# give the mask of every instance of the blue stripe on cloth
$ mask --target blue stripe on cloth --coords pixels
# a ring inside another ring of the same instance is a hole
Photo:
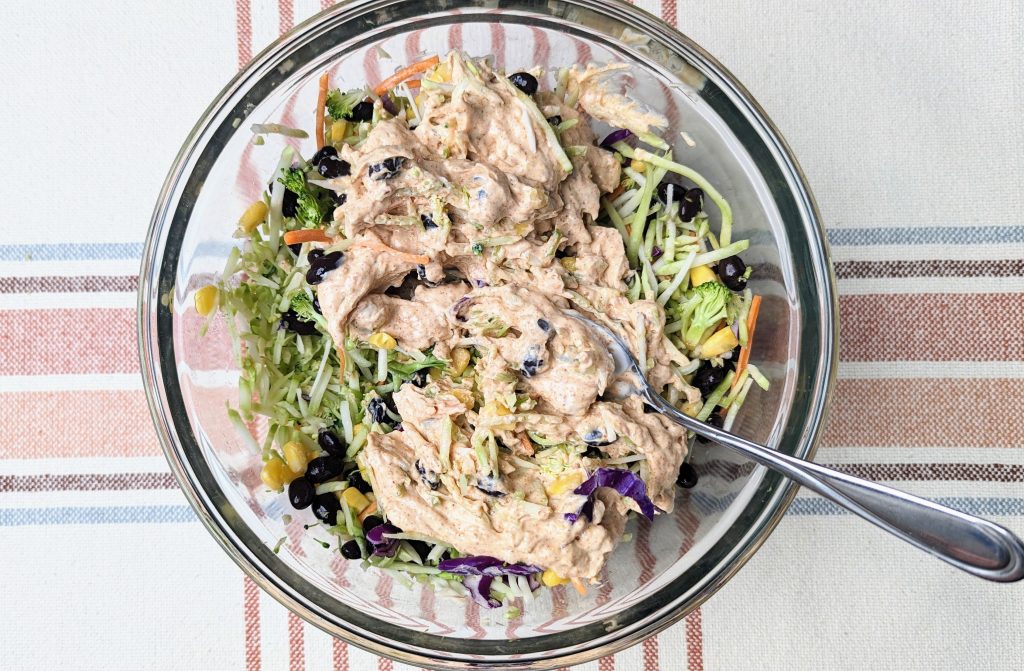
[[[1024,515],[1024,498],[964,497],[946,497],[931,499],[937,503],[972,515],[989,516],[1003,516]],[[789,508],[788,513],[794,515],[844,515],[849,513],[838,505],[822,498],[797,498]]]
[[[81,261],[104,260],[127,260],[136,261],[141,258],[144,243],[71,243],[0,245],[0,261]]]
[[[182,505],[159,505],[151,506],[69,507],[41,508],[22,508],[0,509],[0,527],[40,525],[161,523],[190,523],[198,520],[190,507]]]
[[[829,243],[834,246],[905,245],[945,244],[951,245],[972,244],[1024,244],[1024,226],[980,226],[958,227],[936,227],[898,228],[832,229],[828,231]]]

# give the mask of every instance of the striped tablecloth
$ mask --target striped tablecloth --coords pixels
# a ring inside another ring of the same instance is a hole
[[[0,184],[0,580],[0,667],[11,669],[394,669],[400,666],[332,640],[288,613],[246,580],[196,521],[168,473],[152,431],[136,365],[134,294],[141,244],[160,183],[183,137],[222,84],[261,47],[321,7],[319,0],[179,0],[170,3],[50,1],[0,6],[0,143],[7,166]],[[771,3],[641,0],[638,4],[679,25],[733,70],[777,122],[805,167],[827,225],[839,281],[842,339],[838,387],[819,460],[995,519],[1024,534],[1024,377],[1022,176],[1024,172],[1024,11],[1020,2],[782,1]],[[591,669],[1024,669],[1024,586],[996,586],[971,579],[898,543],[814,496],[804,494],[759,554],[714,598],[684,622],[635,648],[586,666]]]

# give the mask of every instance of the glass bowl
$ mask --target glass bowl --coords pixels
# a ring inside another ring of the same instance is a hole
[[[251,123],[268,122],[311,128],[319,73],[330,68],[333,85],[347,88],[375,82],[423,54],[460,48],[473,55],[491,54],[506,69],[620,60],[632,64],[631,94],[667,116],[677,159],[698,169],[731,201],[738,235],[752,240],[745,259],[757,268],[751,286],[764,297],[753,358],[773,382],[770,392],[751,393],[734,430],[804,459],[813,455],[833,377],[836,343],[835,290],[823,233],[805,180],[781,137],[746,91],[701,48],[657,19],[631,5],[603,0],[537,1],[379,0],[339,5],[301,25],[258,55],[217,97],[194,128],[173,164],[155,209],[140,271],[139,344],[144,381],[155,426],[173,472],[202,522],[241,568],[270,594],[306,620],[357,646],[414,664],[450,668],[481,666],[547,668],[579,663],[615,652],[676,622],[722,586],[758,548],[778,522],[795,493],[795,485],[716,446],[698,446],[692,458],[701,477],[695,489],[679,491],[675,513],[632,527],[633,541],[621,544],[611,557],[602,584],[583,597],[565,586],[546,591],[515,620],[417,584],[407,588],[377,570],[366,571],[323,548],[301,527],[310,511],[292,512],[284,499],[259,484],[260,456],[246,447],[227,419],[224,406],[237,400],[236,373],[224,323],[216,319],[202,336],[203,319],[194,312],[192,293],[222,271],[239,214],[261,193],[286,140],[310,156],[314,141],[270,136],[264,146],[251,145]]]

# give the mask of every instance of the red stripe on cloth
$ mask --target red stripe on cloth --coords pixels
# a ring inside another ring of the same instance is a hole
[[[985,361],[1024,360],[1024,328],[1013,328],[1024,319],[1024,305],[1019,294],[917,294],[895,295],[849,295],[840,297],[840,358],[845,361]],[[978,340],[979,328],[984,328],[984,340]]]
[[[135,309],[104,308],[99,309],[14,310],[2,312],[3,329],[0,333],[0,375],[40,375],[64,373],[128,373],[137,371],[135,332]]]
[[[665,22],[674,27],[677,27],[677,4],[676,0],[661,0],[661,17]]]
[[[331,7],[335,4],[334,0],[321,0],[320,3],[321,10],[327,9]]]
[[[872,380],[868,379],[847,379],[837,381],[823,438],[824,446],[854,447],[859,446],[909,447],[1019,447],[1024,436],[1019,422],[1007,417],[1006,409],[1024,406],[1024,383],[1013,379],[955,380],[928,382],[926,386],[921,380],[907,379]]]
[[[599,671],[615,671],[615,661],[613,656],[607,656],[599,659],[598,662],[598,667]]]
[[[252,59],[252,35],[251,4],[250,0],[235,0],[236,35],[237,57],[238,68],[241,69]]]
[[[294,26],[294,0],[279,0],[278,5],[279,33],[283,34],[289,30]]]
[[[377,667],[379,671],[393,671],[393,663],[390,659],[383,657],[379,657]]]
[[[418,60],[421,52],[421,40],[422,30],[417,30],[409,34],[405,40],[405,55],[406,63],[410,64]]]
[[[334,671],[349,671],[349,662],[348,645],[342,640],[335,638],[332,643],[332,661]]]
[[[642,641],[641,647],[642,649],[643,665],[644,671],[660,671],[660,666],[658,640],[658,636],[652,636]]]
[[[688,615],[685,619],[685,633],[687,648],[687,671],[703,671],[704,667],[703,652],[702,629],[702,617],[700,608],[697,608]]]
[[[77,457],[129,457],[152,456],[160,454],[144,395],[142,391],[96,391],[70,392],[29,392],[0,394],[0,425],[17,434],[19,439],[0,441],[0,459],[72,458]]]
[[[303,622],[298,616],[289,611],[288,617],[289,653],[289,671],[305,671],[305,666],[304,633]]]
[[[530,28],[534,40],[533,63],[547,68],[549,65],[548,60],[550,52],[550,43],[545,32],[535,27]]]
[[[448,43],[449,49],[462,49],[462,23],[454,23],[449,27],[448,34]]]
[[[588,44],[581,40],[574,38],[576,53],[576,63],[585,64],[591,61],[592,57],[592,53]]]
[[[503,70],[505,69],[506,56],[505,29],[500,23],[490,23],[491,50],[495,57],[495,63],[497,68]]]
[[[259,587],[249,578],[244,576],[244,607],[245,659],[247,671],[260,671],[261,667],[259,596]]]

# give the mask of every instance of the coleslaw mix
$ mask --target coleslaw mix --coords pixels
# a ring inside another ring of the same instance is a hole
[[[513,132],[529,135],[533,146],[549,142],[566,174],[589,152],[607,152],[618,166],[618,184],[600,196],[600,213],[589,225],[617,230],[628,265],[621,284],[627,301],[656,303],[663,320],[660,347],[667,361],[651,361],[645,336],[634,341],[636,358],[649,373],[658,365],[674,383],[665,387],[664,398],[689,416],[730,429],[754,384],[767,391],[769,382],[749,357],[760,300],[746,285],[752,271],[739,257],[749,242],[733,239],[732,212],[726,200],[702,175],[675,160],[669,143],[653,131],[665,121],[608,89],[607,83],[623,66],[561,68],[551,73],[555,86],[538,96],[540,69],[505,76],[486,61],[454,53],[413,64],[376,86],[349,91],[331,90],[323,76],[315,126],[318,152],[307,160],[290,147],[283,150],[267,190],[242,214],[235,235],[242,243],[230,252],[220,280],[195,292],[195,308],[202,315],[222,314],[240,371],[238,405],[226,411],[241,438],[263,457],[262,481],[272,491],[285,491],[295,508],[311,507],[336,552],[407,581],[425,582],[469,597],[486,608],[507,605],[511,616],[534,598],[536,589],[572,582],[583,592],[584,581],[540,565],[459,551],[459,543],[395,526],[381,498],[381,486],[363,458],[368,443],[405,429],[393,397],[405,387],[423,391],[445,384],[477,421],[476,428],[445,418],[437,442],[449,451],[465,432],[478,465],[490,464],[496,482],[500,458],[544,473],[547,496],[575,497],[563,523],[584,525],[611,505],[608,491],[635,512],[653,520],[655,512],[645,455],[625,448],[610,454],[608,443],[628,436],[551,436],[527,423],[507,430],[536,404],[519,386],[505,405],[487,401],[478,393],[481,358],[474,346],[409,348],[388,332],[343,331],[343,338],[321,306],[318,285],[348,261],[345,255],[370,242],[339,223],[348,195],[334,189],[351,168],[343,158],[362,148],[376,128],[385,123],[414,128],[424,122],[428,97],[436,105],[478,92],[496,77],[508,82],[523,113]],[[578,270],[570,242],[558,227],[540,234],[537,247],[567,276]],[[492,497],[523,496],[482,481],[450,481],[416,461],[420,481],[438,494],[470,485]],[[437,197],[428,212],[408,222],[393,214],[389,225],[434,228],[452,240],[455,214]],[[497,264],[527,232],[467,240],[469,253]],[[613,127],[600,144],[567,144],[573,127],[588,120]],[[387,180],[408,166],[409,159],[398,156],[370,164],[368,178]],[[305,138],[306,132],[273,124],[253,125],[255,145],[269,132]],[[425,283],[428,256],[394,286]],[[582,293],[568,291],[572,306],[592,314],[601,311]],[[478,327],[489,339],[508,337],[509,325],[497,323]],[[582,115],[546,115],[542,96]],[[687,487],[696,483],[692,467],[683,462],[679,483]],[[266,431],[257,439],[248,427],[256,416],[266,419]],[[714,232],[705,207],[708,201],[720,212],[720,224]],[[510,436],[524,446],[509,450]],[[521,369],[524,377],[531,376],[528,360]]]

